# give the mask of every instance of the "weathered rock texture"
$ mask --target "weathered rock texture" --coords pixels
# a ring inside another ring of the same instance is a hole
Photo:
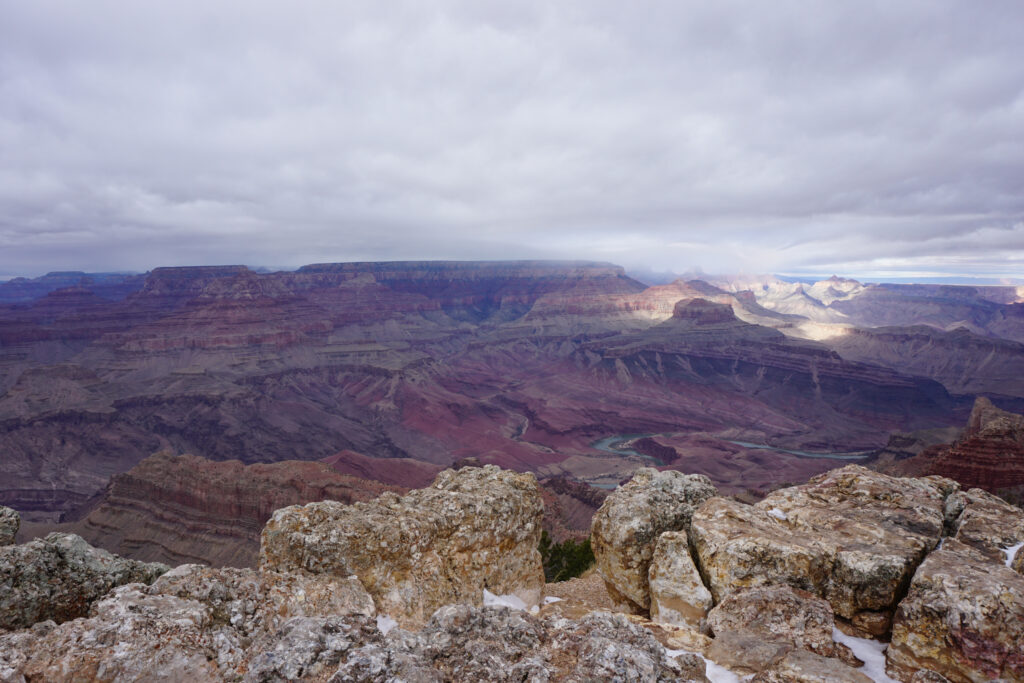
[[[10,508],[0,506],[0,546],[13,544],[20,525],[20,517],[16,511]]]
[[[704,661],[692,654],[669,659],[664,649],[651,635],[620,614],[594,612],[577,621],[555,618],[538,619],[502,608],[456,605],[438,609],[424,629],[416,633],[394,630],[379,644],[372,644],[350,653],[346,662],[332,679],[332,683],[385,680],[430,681],[645,681],[706,681]]]
[[[686,475],[673,471],[660,472],[651,468],[638,469],[630,482],[612,492],[594,516],[591,529],[591,540],[598,569],[605,581],[610,595],[625,607],[638,612],[650,608],[649,571],[656,542],[661,534],[667,531],[687,531],[696,507],[718,493],[709,479],[702,475]]]
[[[885,476],[858,466],[847,466],[812,479],[808,484],[778,491],[752,507],[718,497],[701,506],[693,516],[691,538],[716,603],[738,588],[783,583],[827,599],[835,612],[864,629],[880,635],[886,631],[890,616],[919,563],[938,542],[944,526],[944,499],[957,485],[942,479],[909,480]]]
[[[259,562],[262,570],[300,571],[344,577],[356,575],[373,597],[379,610],[408,625],[422,625],[439,606],[459,602],[480,605],[484,588],[496,594],[514,594],[531,605],[539,602],[544,580],[538,545],[541,531],[542,502],[534,476],[489,467],[442,471],[431,487],[414,491],[403,497],[387,493],[372,502],[347,505],[329,501],[277,510],[263,530]]]
[[[115,556],[103,550],[91,547],[81,538],[72,534],[53,533],[42,539],[38,539],[22,545],[11,545],[0,548],[0,629],[26,628],[45,619],[61,622],[85,616],[91,604],[116,586],[136,582],[150,583],[169,568],[164,565],[143,563]]]
[[[759,683],[872,683],[872,679],[856,669],[848,666],[837,660],[820,656],[806,650],[798,649],[790,652],[775,665],[755,676],[751,681]]]
[[[325,463],[299,461],[246,465],[236,460],[216,462],[195,456],[160,452],[149,457],[127,472],[113,476],[97,505],[83,520],[66,526],[92,544],[133,559],[164,562],[170,564],[203,563],[215,566],[255,567],[259,546],[260,531],[275,509],[327,499],[347,503],[370,500],[386,491],[403,493],[407,490],[341,474]]]
[[[712,596],[703,583],[690,555],[686,531],[670,532],[662,533],[657,539],[649,569],[648,578],[650,597],[650,617],[654,622],[700,628],[704,617],[713,606]]]
[[[44,621],[31,629],[0,636],[0,680],[93,681],[244,681],[322,680],[334,672],[347,650],[379,638],[372,600],[356,580],[277,574],[235,569],[212,569],[186,565],[173,570],[150,586],[131,584],[116,589],[94,605],[89,617],[60,624]]]
[[[1005,549],[1024,542],[1024,510],[1009,504],[995,496],[980,489],[972,489],[953,493],[946,502],[946,513],[950,520],[948,532],[957,540],[975,549],[991,560],[1002,563],[1006,560]]]
[[[893,625],[892,640],[887,653],[887,668],[891,675],[907,681],[917,669],[930,669],[957,683],[994,680],[1024,681],[1024,576],[957,540],[946,539],[941,548],[929,556],[917,571],[907,596],[899,605]]]
[[[794,648],[801,648],[825,657],[838,658],[850,665],[857,666],[861,664],[847,647],[833,640],[834,614],[829,603],[806,592],[782,584],[742,589],[731,593],[712,610],[706,619],[709,628],[716,638],[728,632],[747,633],[765,641],[786,643]]]

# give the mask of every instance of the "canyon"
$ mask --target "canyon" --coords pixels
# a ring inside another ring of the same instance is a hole
[[[874,286],[836,278],[809,286],[771,278],[690,280],[649,287],[609,263],[538,262],[408,262],[317,264],[286,272],[259,273],[243,266],[159,268],[143,275],[62,273],[0,284],[0,503],[18,509],[27,523],[81,523],[111,481],[158,451],[247,464],[335,459],[342,473],[408,488],[464,457],[582,485],[613,488],[654,457],[665,467],[706,472],[722,490],[738,492],[801,481],[838,463],[786,453],[864,452],[884,447],[890,433],[962,425],[979,393],[1012,411],[1024,405],[1024,386],[1012,370],[1021,360],[1023,298],[1015,287]],[[649,452],[622,453],[594,448],[594,442],[615,435],[650,435]],[[769,444],[780,451],[743,446]]]

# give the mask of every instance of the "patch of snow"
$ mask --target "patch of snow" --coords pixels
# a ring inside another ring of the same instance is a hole
[[[543,603],[546,604],[551,604],[557,602],[562,601],[562,598],[560,598],[553,596],[547,596],[546,598],[545,596]]]
[[[516,610],[525,611],[529,608],[524,601],[515,595],[495,595],[486,589],[483,589],[483,606],[504,606]]]
[[[877,683],[900,683],[895,679],[889,677],[885,670],[885,656],[886,644],[874,640],[849,636],[834,626],[832,639],[849,647],[858,658],[864,662],[864,667],[856,669]]]
[[[388,615],[384,614],[378,614],[376,618],[376,623],[379,630],[383,635],[387,635],[388,632],[398,626],[398,623]]]
[[[768,515],[773,517],[782,521],[786,521],[788,518],[785,512],[777,507],[775,507],[767,512]]]
[[[946,537],[941,537],[935,549],[936,551],[942,549],[943,544],[946,539]]]
[[[710,660],[698,653],[693,653],[687,650],[681,650],[666,649],[667,656],[672,658],[677,657],[683,654],[696,654],[705,662],[706,666],[705,674],[711,683],[740,683],[741,680],[746,680],[753,677],[749,676],[741,678],[736,674]]]
[[[1024,545],[1024,541],[1017,544],[1003,549],[1003,551],[1006,555],[1006,566],[1010,567],[1016,554]]]

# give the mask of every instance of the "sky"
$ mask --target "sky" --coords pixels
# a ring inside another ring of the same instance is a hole
[[[973,2],[937,0],[732,2],[564,0],[468,1],[122,1],[0,0],[0,278],[59,270],[147,270],[156,266],[238,263],[276,267],[351,260],[565,258],[609,261],[635,269],[740,273],[832,274],[878,279],[953,275],[997,278],[1024,277],[1024,4],[1016,0]]]

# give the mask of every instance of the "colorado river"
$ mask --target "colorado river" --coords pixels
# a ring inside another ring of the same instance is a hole
[[[628,448],[620,447],[617,445],[631,440],[654,436],[658,434],[627,434],[625,435],[615,435],[601,439],[592,443],[591,447],[599,450],[617,455],[622,455],[635,456],[650,461],[658,466],[663,466],[664,463],[653,457]]]
[[[676,433],[667,433],[665,434],[623,434],[606,437],[592,443],[591,447],[598,450],[622,456],[622,455],[639,457],[649,461],[659,466],[664,466],[663,462],[653,457],[629,448],[621,447],[620,444],[639,438],[662,436],[672,436]],[[785,449],[762,444],[740,441],[724,440],[729,443],[751,449],[766,450],[805,458],[859,461],[867,458],[872,451],[827,453]]]
[[[729,443],[752,449],[765,450],[793,455],[799,457],[819,459],[854,460],[861,460],[867,458],[872,451],[831,453],[825,453],[794,450],[779,448],[763,444],[758,444],[747,442],[730,440]]]

